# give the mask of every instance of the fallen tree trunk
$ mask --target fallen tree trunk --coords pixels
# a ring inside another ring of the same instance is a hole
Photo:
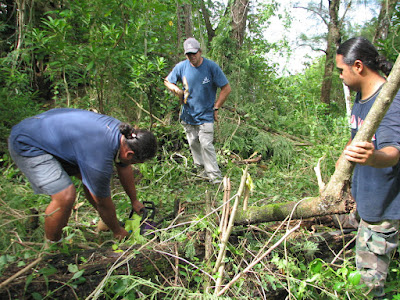
[[[284,220],[288,215],[292,214],[292,219],[304,218],[334,214],[339,214],[348,213],[354,207],[354,202],[351,195],[350,184],[351,177],[354,169],[354,164],[348,161],[342,156],[338,160],[336,169],[330,180],[322,192],[320,196],[307,198],[303,199],[298,202],[292,202],[277,204],[271,204],[260,207],[249,207],[248,210],[238,212],[234,223],[240,225]],[[399,55],[387,81],[367,116],[362,126],[352,141],[352,143],[362,141],[370,141],[375,133],[380,123],[385,115],[400,87],[400,57]]]

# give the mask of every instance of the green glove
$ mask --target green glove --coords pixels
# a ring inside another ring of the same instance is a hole
[[[125,230],[132,234],[130,236],[127,241],[131,243],[132,244],[137,244],[135,243],[141,244],[145,243],[147,240],[145,237],[141,236],[140,232],[141,216],[140,216],[135,213],[134,213],[130,219],[125,222]]]

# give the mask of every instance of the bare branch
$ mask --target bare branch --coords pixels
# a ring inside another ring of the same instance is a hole
[[[328,26],[329,22],[325,13],[320,9],[318,9],[318,10],[311,7],[308,7],[294,6],[294,8],[297,8],[306,10],[311,12],[319,16],[326,26]]]

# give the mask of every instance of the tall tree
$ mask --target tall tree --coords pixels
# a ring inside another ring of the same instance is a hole
[[[374,43],[379,39],[383,40],[387,38],[389,30],[390,25],[395,11],[395,8],[398,2],[398,0],[382,0],[380,12],[378,17],[374,36],[372,42]]]
[[[249,10],[250,0],[235,0],[231,6],[231,24],[232,32],[231,36],[236,42],[239,49],[243,44],[246,28],[248,12]]]
[[[208,9],[205,4],[204,0],[201,0],[200,4],[201,8],[202,15],[204,20],[208,38],[207,46],[209,47],[215,35],[215,30],[214,30],[210,20],[210,14]]]
[[[188,3],[184,3],[182,4],[177,4],[177,17],[178,15],[177,21],[178,27],[177,25],[178,33],[177,31],[179,50],[182,43],[185,39],[193,36],[193,32],[192,11],[192,5]]]
[[[326,42],[326,46],[325,50],[321,50],[325,53],[326,60],[325,58],[324,72],[320,95],[320,102],[330,105],[331,100],[332,80],[332,76],[334,68],[334,61],[336,50],[336,48],[340,45],[343,26],[347,13],[352,5],[352,0],[346,2],[338,0],[327,0],[328,7],[327,8],[322,5],[327,2],[321,0],[318,4],[314,3],[310,3],[307,8],[303,7],[297,7],[311,11],[314,15],[318,16],[327,27]],[[341,9],[341,5],[345,5],[343,8],[343,13],[339,17],[339,10]]]
[[[201,12],[208,38],[207,43],[208,47],[210,45],[217,32],[223,31],[229,34],[224,36],[236,45],[236,50],[241,48],[243,44],[248,22],[248,14],[251,1],[249,0],[229,0],[225,8],[221,10],[222,5],[216,1],[211,3],[201,0],[200,5]],[[217,19],[219,22],[213,26],[211,19]]]
[[[336,49],[339,45],[341,40],[341,36],[340,32],[341,28],[341,22],[339,19],[338,13],[340,5],[340,0],[329,0],[329,5],[328,9],[329,13],[329,20],[327,23],[328,28],[326,54],[326,58],[324,72],[323,80],[321,90],[320,99],[322,103],[330,104],[330,97],[332,85],[332,76],[334,68],[334,61]]]

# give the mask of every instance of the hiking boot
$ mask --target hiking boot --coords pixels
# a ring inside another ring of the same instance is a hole
[[[358,227],[360,218],[356,212],[350,212],[352,213],[344,214],[338,214],[332,215],[332,219],[334,223],[337,228],[358,230]]]

